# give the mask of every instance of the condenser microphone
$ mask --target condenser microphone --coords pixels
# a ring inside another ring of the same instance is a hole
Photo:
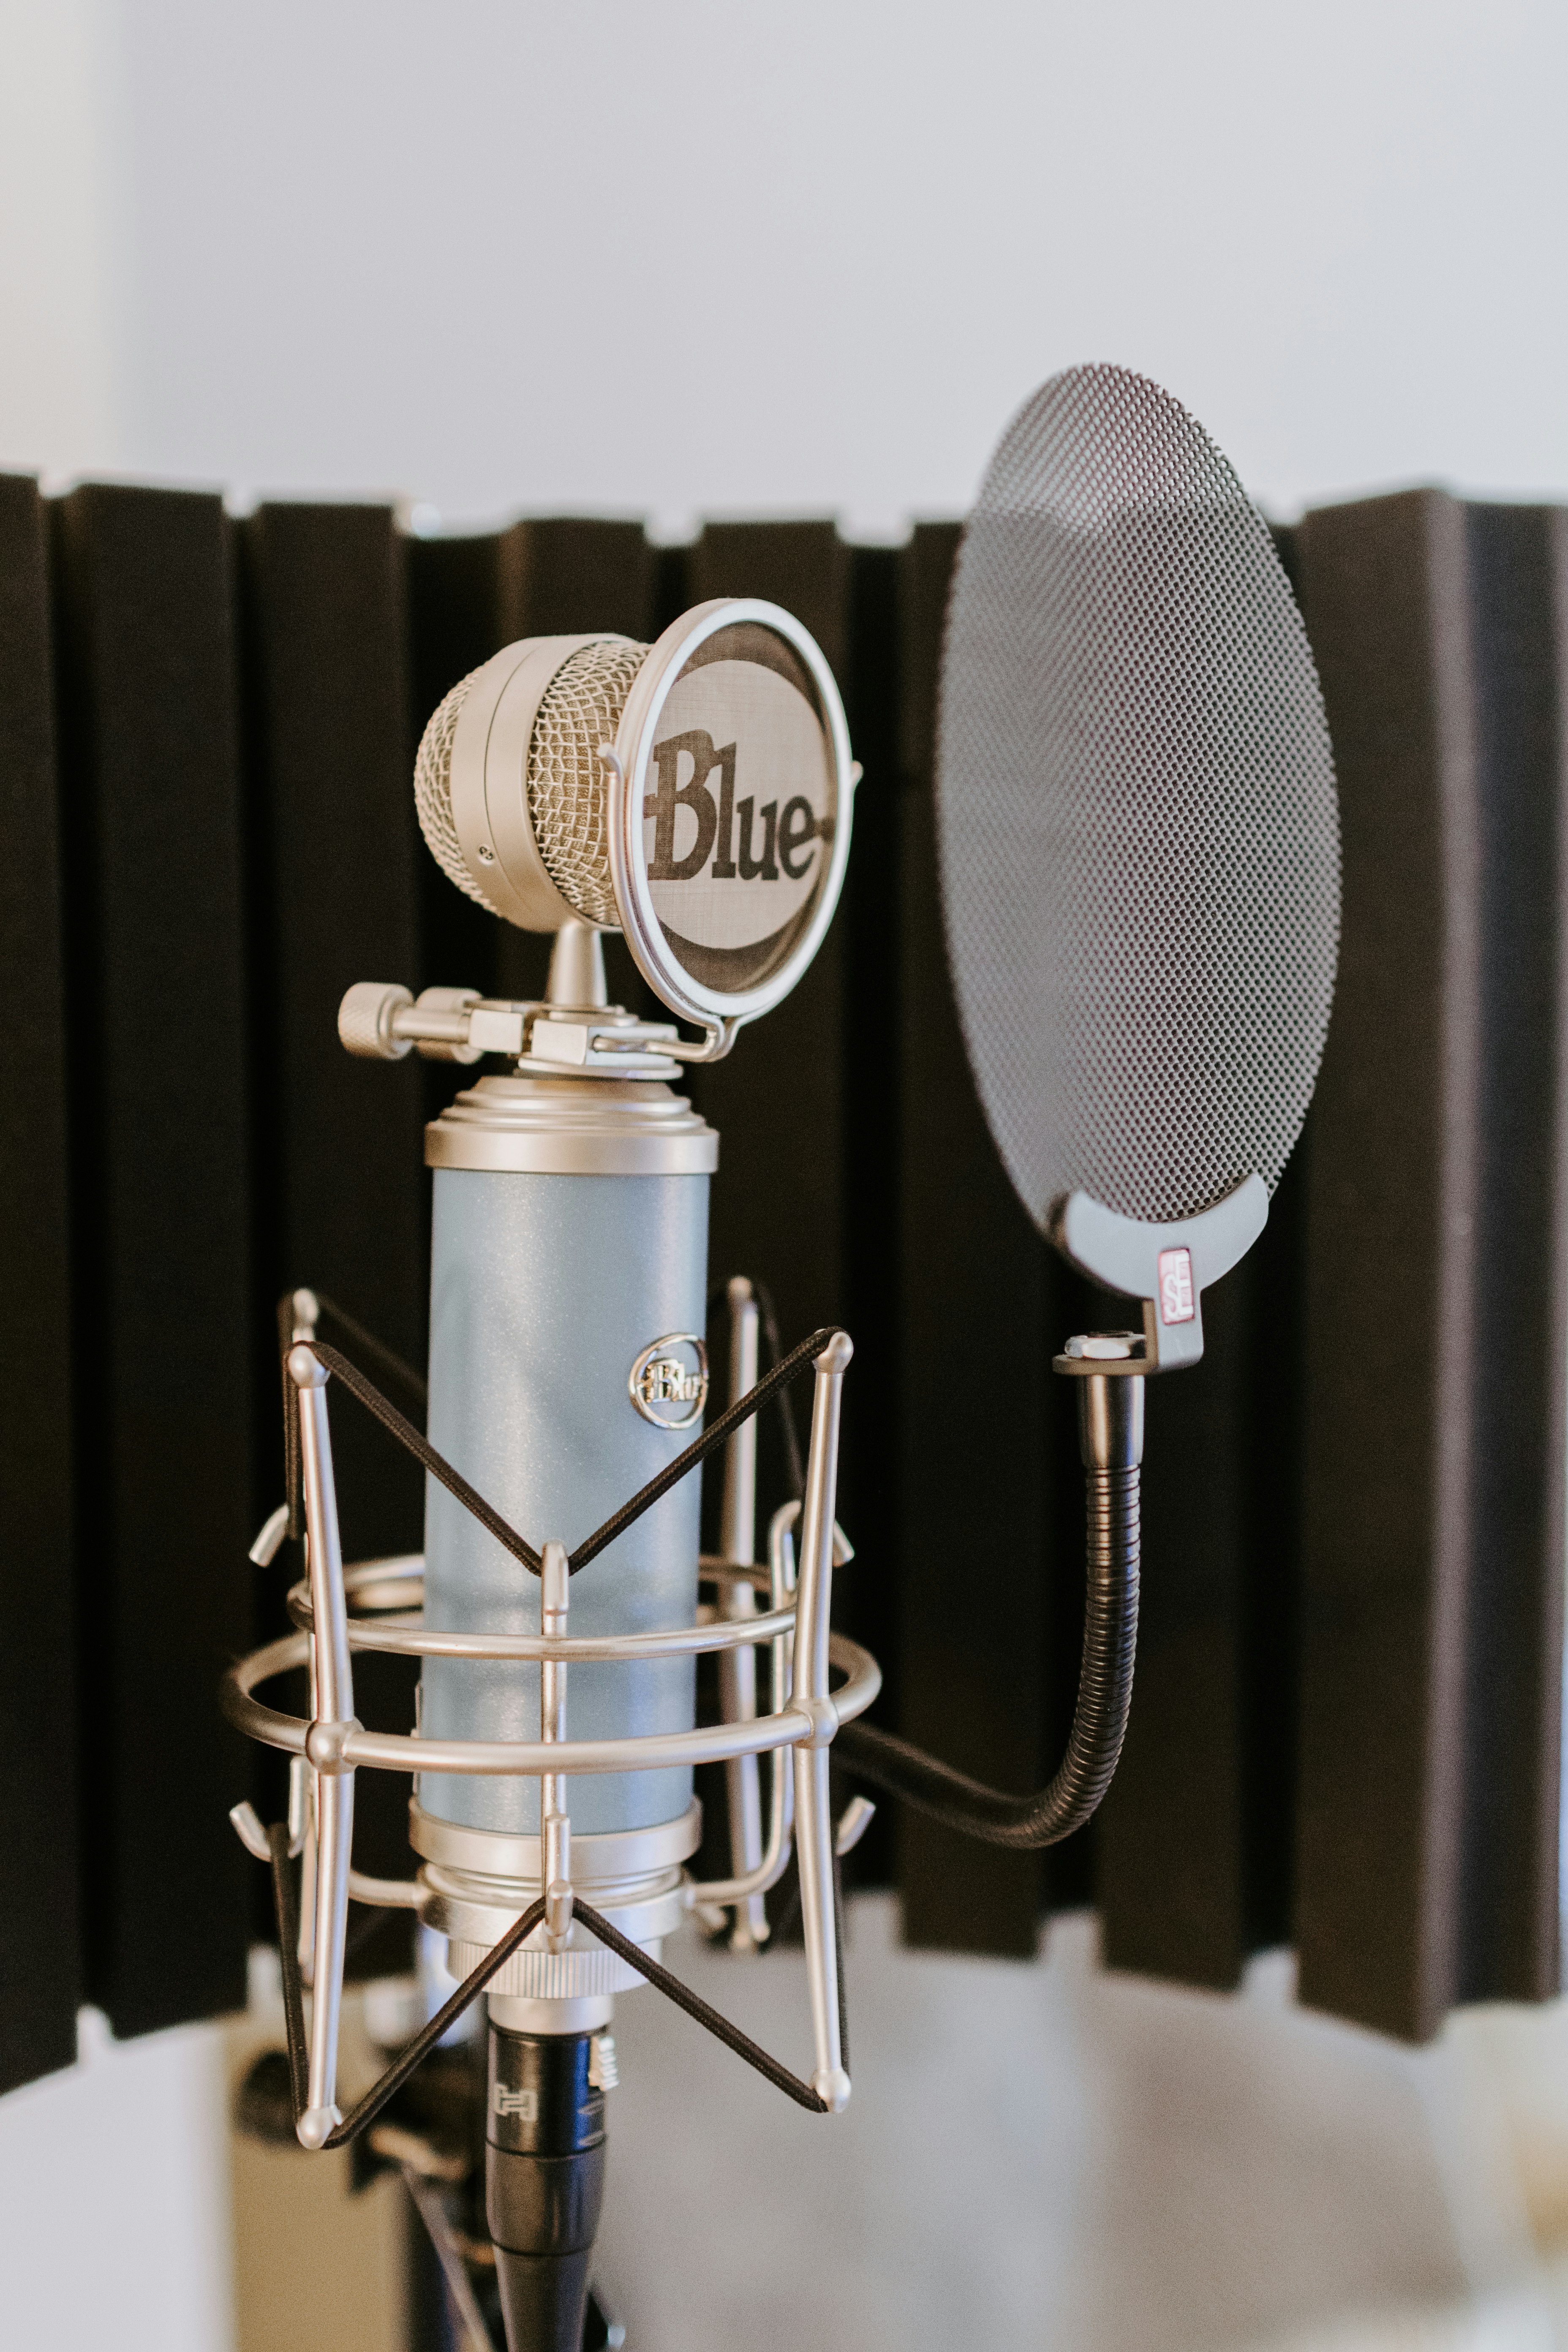
[[[437,1477],[427,1484],[420,1740],[484,1753],[556,1734],[619,1756],[623,1769],[563,1778],[422,1769],[410,1814],[424,1920],[448,1937],[453,1974],[467,1977],[531,1901],[570,1888],[653,1960],[692,1900],[682,1874],[701,1836],[689,1763],[638,1765],[692,1734],[695,1661],[688,1638],[698,1619],[699,1493],[695,1477],[675,1486],[568,1581],[569,1549],[672,1464],[700,1426],[710,1389],[706,1343],[708,1195],[720,1139],[673,1087],[682,1062],[713,1059],[796,982],[831,921],[847,858],[854,775],[841,700],[823,655],[794,617],[763,602],[721,599],[685,615],[651,647],[607,634],[527,640],[506,648],[449,692],[424,731],[415,776],[425,840],[451,882],[505,921],[557,935],[544,1003],[485,1003],[474,992],[360,985],[344,999],[339,1028],[349,1050],[369,1055],[506,1054],[510,1070],[481,1078],[426,1130],[434,1176],[427,1443],[513,1528],[547,1538],[538,1578]],[[578,2352],[604,2160],[603,2107],[613,1998],[640,1984],[638,1970],[573,1916],[532,1934],[489,1980],[488,2209],[512,2352]],[[656,996],[702,1033],[696,1042],[606,1004],[600,934],[618,929]],[[579,1648],[570,1668],[531,1659],[441,1654],[452,1636],[525,1644],[567,1634]]]

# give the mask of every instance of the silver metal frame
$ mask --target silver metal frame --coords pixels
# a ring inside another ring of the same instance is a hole
[[[757,1425],[754,1416],[735,1432],[726,1446],[720,1543],[725,1559],[749,1563],[754,1559]],[[732,1878],[746,1882],[763,1861],[759,1764],[755,1757],[736,1757],[726,1765]],[[749,1281],[739,1276],[729,1284],[730,1330],[729,1402],[733,1405],[757,1383],[759,1361],[760,1312]],[[757,1711],[756,1652],[749,1643],[726,1650],[719,1657],[722,1713],[726,1721],[753,1721]],[[766,1942],[769,1933],[763,1891],[758,1890],[737,1901],[731,1941],[735,1951],[752,1951]],[[756,1617],[756,1594],[749,1580],[731,1579],[722,1589],[722,1613],[731,1621]]]
[[[310,1644],[314,1717],[304,1751],[315,1772],[315,1869],[314,1974],[306,2111],[297,2127],[303,2145],[319,2147],[342,2118],[334,2099],[352,1853],[353,1803],[353,1769],[343,1759],[342,1739],[355,1727],[344,1587],[325,1391],[328,1374],[310,1347],[300,1344],[290,1350],[287,1366],[299,1391],[302,1475],[309,1537],[308,1560],[315,1634]],[[324,1973],[320,1963],[324,1951],[334,1963]]]
[[[574,1890],[566,1781],[571,1774],[649,1770],[794,1749],[794,1793],[816,2060],[812,2084],[831,2111],[841,2111],[851,2093],[840,2052],[833,1826],[828,1807],[828,1747],[837,1729],[872,1705],[881,1676],[871,1654],[829,1628],[833,1565],[846,1552],[834,1518],[841,1385],[853,1349],[840,1333],[816,1360],[805,1497],[798,1509],[801,1570],[795,1587],[788,1511],[774,1518],[769,1570],[737,1560],[704,1559],[701,1574],[722,1591],[768,1589],[770,1608],[651,1633],[574,1638],[566,1630],[570,1592],[565,1551],[546,1543],[540,1635],[478,1635],[433,1632],[404,1613],[424,1575],[412,1556],[344,1570],[341,1555],[323,1367],[308,1344],[295,1345],[286,1361],[299,1393],[309,1580],[289,1596],[298,1631],[253,1653],[232,1668],[222,1687],[223,1710],[240,1731],[307,1762],[313,1798],[302,1832],[308,1872],[300,1934],[314,1963],[308,2100],[297,2134],[305,2147],[319,2148],[337,2124],[336,2070],[348,1901],[418,1903],[420,1883],[369,1880],[352,1872],[353,1771],[361,1768],[541,1779],[545,1950],[561,1954],[571,1933]],[[353,1651],[480,1658],[538,1658],[542,1664],[539,1740],[476,1743],[367,1732],[353,1715]],[[568,1735],[566,1695],[571,1663],[736,1651],[767,1641],[773,1667],[770,1713],[677,1733],[574,1742]],[[781,1876],[789,1854],[788,1774],[775,1768],[768,1848],[753,1866],[723,1882],[681,1885],[684,1906],[746,1905]],[[311,1668],[311,1719],[280,1714],[252,1696],[258,1684],[304,1664]],[[395,1604],[392,1622],[349,1618],[348,1596]],[[235,1826],[253,1852],[260,1833],[248,1807],[236,1808]],[[847,1677],[831,1690],[830,1667]]]

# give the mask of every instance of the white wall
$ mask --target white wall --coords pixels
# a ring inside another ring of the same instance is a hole
[[[57,308],[35,299],[0,387],[0,461],[126,468],[256,487],[411,490],[467,519],[520,505],[650,510],[670,530],[704,510],[839,510],[858,530],[964,505],[1003,420],[1037,380],[1070,360],[1110,356],[1157,374],[1204,417],[1256,491],[1276,507],[1414,476],[1489,491],[1568,486],[1568,307],[1563,299],[1568,12],[1552,0],[798,0],[793,7],[647,0],[274,0],[263,9],[191,0],[14,0],[9,114],[36,127],[9,176],[54,190],[40,216],[9,205],[7,303],[19,268],[82,291]],[[95,152],[82,135],[78,25],[94,24],[110,123]],[[115,257],[105,290],[85,249]]]
[[[125,341],[116,329],[126,315],[111,226],[121,206],[112,132],[120,100],[99,0],[0,0],[0,465],[55,469],[116,465],[126,415]]]
[[[0,2342],[17,2352],[227,2352],[233,2339],[230,2193],[224,2032],[217,2025],[191,2026],[123,2044],[114,2042],[100,2012],[81,2011],[77,2067],[0,2098]]]

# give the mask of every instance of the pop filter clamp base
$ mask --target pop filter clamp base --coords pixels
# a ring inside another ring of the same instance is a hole
[[[1069,1192],[1050,1222],[1049,1236],[1068,1262],[1104,1289],[1141,1301],[1142,1308],[1142,1370],[1149,1372],[1180,1369],[1197,1362],[1203,1354],[1202,1292],[1232,1269],[1259,1236],[1268,1220],[1268,1192],[1261,1178],[1254,1173],[1207,1210],[1191,1217],[1167,1223],[1144,1222],[1116,1213],[1082,1191]],[[1069,1353],[1055,1361],[1058,1371],[1081,1372],[1082,1357]]]

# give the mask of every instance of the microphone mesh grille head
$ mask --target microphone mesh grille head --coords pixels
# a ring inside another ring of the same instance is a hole
[[[599,745],[615,740],[628,694],[649,648],[624,638],[607,637],[583,646],[559,667],[542,697],[530,738],[526,782],[529,815],[539,856],[556,888],[577,915],[590,922],[613,929],[620,924],[610,874],[607,833],[608,777],[599,755]],[[415,793],[418,820],[426,844],[449,880],[491,913],[502,912],[468,866],[453,820],[451,793],[453,745],[460,710],[479,672],[476,670],[448,691],[425,728],[415,763]]]
[[[530,814],[541,856],[557,889],[580,916],[595,924],[614,928],[620,922],[611,880],[607,831],[608,775],[599,755],[600,745],[615,740],[629,692],[649,648],[620,639],[604,639],[579,649],[556,672],[541,702],[530,743],[527,786]]]
[[[415,771],[415,793],[417,817],[426,844],[450,881],[489,912],[500,912],[469,871],[453,821],[451,806],[451,766],[454,737],[458,717],[478,671],[458,681],[447,694],[426,726],[417,751]]]
[[[1080,1187],[1120,1213],[1163,1222],[1198,1213],[1254,1171],[1273,1189],[1295,1142],[1313,1087],[1328,1024],[1337,957],[1340,884],[1338,818],[1329,737],[1312,655],[1268,528],[1205,431],[1159,386],[1115,367],[1093,365],[1058,375],[1026,404],[996,451],[962,546],[948,616],[939,730],[938,825],[949,950],[968,1053],[993,1132],[1018,1193],[1043,1231],[1063,1194]]]

